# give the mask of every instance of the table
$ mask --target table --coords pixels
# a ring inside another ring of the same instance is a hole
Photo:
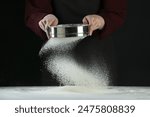
[[[52,87],[42,87],[38,86],[40,87],[0,87],[0,100],[71,100],[69,99],[74,100],[136,100],[134,99],[143,100],[149,100],[150,98],[150,87],[131,87],[117,86],[99,87],[94,89],[94,88],[85,87],[73,86],[62,86],[56,87],[58,86]]]

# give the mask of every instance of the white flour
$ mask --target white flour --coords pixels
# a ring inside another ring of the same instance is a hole
[[[46,65],[47,68],[52,74],[57,75],[57,80],[61,83],[59,84],[68,85],[82,86],[91,87],[103,87],[108,85],[108,72],[105,67],[106,66],[101,66],[101,68],[99,68],[96,66],[91,66],[91,69],[88,69],[87,70],[86,66],[81,65],[76,62],[73,57],[72,54],[69,53],[76,44],[83,39],[77,38],[60,38],[62,39],[56,38],[52,38],[43,46],[40,52],[40,56],[41,55],[50,51],[53,53],[47,58]],[[89,66],[87,67],[89,68]]]
[[[77,42],[82,39],[78,38],[75,38],[71,37],[73,38],[53,38],[49,39],[47,43],[42,47],[39,53],[41,55],[49,51],[53,51],[53,53],[59,52],[58,53],[64,52],[68,52],[67,51],[72,49],[77,43]]]

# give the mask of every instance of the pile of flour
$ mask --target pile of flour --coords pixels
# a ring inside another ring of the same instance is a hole
[[[66,86],[77,86],[96,87],[102,87],[107,86],[109,82],[108,79],[108,72],[106,68],[106,66],[101,66],[101,68],[97,67],[96,65],[94,66],[88,66],[88,68],[90,67],[91,69],[87,69],[86,66],[84,66],[76,62],[74,57],[72,55],[71,50],[75,47],[77,43],[83,39],[84,38],[74,37],[72,38],[52,38],[42,47],[40,52],[40,56],[49,52],[51,52],[51,53],[47,58],[45,62],[46,67],[48,70],[48,71],[57,76],[57,80],[62,84]]]

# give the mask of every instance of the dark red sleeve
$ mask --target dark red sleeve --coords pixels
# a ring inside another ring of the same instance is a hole
[[[100,37],[103,38],[107,37],[109,35],[117,29],[124,23],[126,15],[127,5],[127,0],[102,0],[102,10],[100,11],[100,15],[104,18],[105,22],[105,28],[104,26],[103,30],[100,31]]]
[[[51,13],[52,13],[52,9],[51,4],[50,5],[51,0],[26,0],[26,4],[25,17],[25,22],[27,26],[28,27],[39,36],[44,39],[47,39],[46,36],[45,32],[41,30],[38,24],[39,21],[45,16]]]

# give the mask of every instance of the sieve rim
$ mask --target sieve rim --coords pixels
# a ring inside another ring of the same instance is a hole
[[[53,26],[49,26],[47,27],[54,28],[67,28],[72,27],[70,28],[77,27],[86,27],[90,25],[87,24],[58,24],[60,25]]]
[[[88,36],[89,32],[89,25],[87,24],[59,24],[61,25],[53,26],[48,26],[46,30],[47,34],[48,37],[51,38],[60,38],[75,37],[83,37],[83,38],[87,36]]]

